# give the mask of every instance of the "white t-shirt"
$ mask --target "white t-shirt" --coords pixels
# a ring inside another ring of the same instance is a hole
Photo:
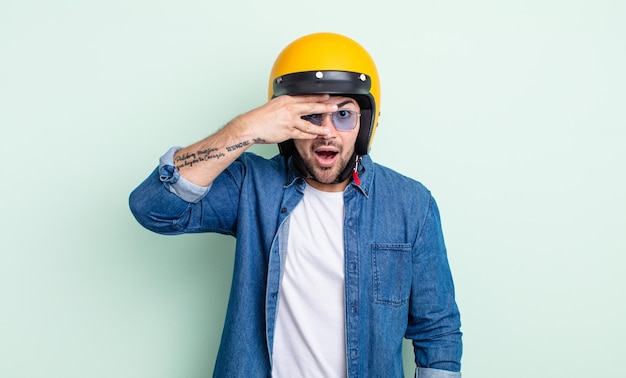
[[[272,376],[278,378],[316,377],[346,377],[345,315],[344,292],[344,254],[343,221],[344,217],[343,192],[322,192],[307,185],[302,199],[290,216],[287,257],[285,261],[279,293],[272,358]]]

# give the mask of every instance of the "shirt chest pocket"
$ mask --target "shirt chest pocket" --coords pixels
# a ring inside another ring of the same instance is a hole
[[[374,303],[392,306],[401,306],[407,303],[410,293],[412,272],[411,255],[411,244],[407,243],[372,243],[373,286],[374,292]]]

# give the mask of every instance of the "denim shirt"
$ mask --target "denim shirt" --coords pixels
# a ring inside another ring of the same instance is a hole
[[[402,341],[405,337],[412,340],[415,352],[416,376],[422,378],[459,377],[462,348],[459,311],[455,302],[453,282],[448,262],[437,206],[429,191],[419,183],[373,162],[365,155],[359,185],[351,181],[344,192],[344,213],[346,358],[348,377],[403,377]],[[173,166],[174,147],[161,160],[161,165],[130,195],[130,207],[138,222],[148,229],[161,234],[212,232],[231,235],[237,239],[232,283],[225,324],[214,372],[214,377],[269,377],[271,373],[271,356],[282,265],[281,258],[286,252],[289,216],[302,197],[306,183],[291,170],[289,160],[279,155],[270,160],[246,152],[213,181],[209,188],[198,187],[182,178]]]

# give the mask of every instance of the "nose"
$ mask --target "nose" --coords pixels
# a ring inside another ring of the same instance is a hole
[[[323,113],[322,116],[322,121],[321,125],[324,126],[334,126],[332,118],[332,113]]]

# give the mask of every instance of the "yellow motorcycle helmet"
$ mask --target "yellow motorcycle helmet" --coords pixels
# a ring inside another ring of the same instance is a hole
[[[369,152],[380,114],[380,89],[378,73],[373,60],[369,54],[360,44],[345,36],[333,33],[313,33],[297,39],[284,48],[275,61],[269,78],[268,99],[283,95],[326,94],[339,95],[353,98],[358,102],[361,109],[361,124],[355,147],[355,154],[364,155]],[[293,139],[278,144],[280,153],[285,156],[290,156],[294,149]]]

